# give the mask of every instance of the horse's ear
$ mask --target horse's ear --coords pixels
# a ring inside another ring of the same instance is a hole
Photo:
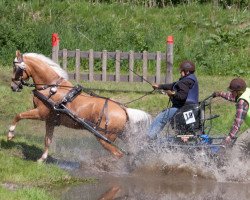
[[[18,49],[16,52],[16,56],[17,58],[21,58],[21,53]]]

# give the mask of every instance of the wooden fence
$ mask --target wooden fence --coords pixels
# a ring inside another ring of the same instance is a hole
[[[91,81],[99,81],[132,82],[142,82],[144,83],[148,81],[152,83],[158,83],[163,82],[168,83],[172,82],[173,56],[173,36],[167,36],[166,47],[166,53],[161,53],[159,50],[155,53],[150,53],[146,51],[139,53],[131,51],[127,52],[122,52],[118,50],[115,52],[107,52],[105,49],[101,52],[96,52],[91,49],[88,51],[80,51],[80,49],[76,49],[75,51],[67,50],[68,49],[59,50],[59,39],[58,34],[54,33],[52,36],[52,60],[59,63],[59,58],[61,58],[63,68],[67,71],[68,58],[75,58],[75,73],[69,73],[69,79],[75,79],[78,83],[80,80]],[[152,60],[155,61],[156,72],[155,75],[151,76],[148,75],[148,61]],[[108,59],[114,60],[115,64],[115,74],[107,74],[107,64]],[[99,73],[94,73],[94,63],[96,59],[101,60],[102,66],[102,72],[98,74]],[[126,75],[120,73],[121,63],[122,60],[127,60],[128,64],[127,68],[129,73]],[[142,74],[138,74],[134,70],[134,65],[136,60],[142,60]],[[81,59],[88,60],[88,72],[82,73],[81,70]],[[166,63],[165,65],[164,76],[161,75],[163,74],[161,71],[162,62]]]

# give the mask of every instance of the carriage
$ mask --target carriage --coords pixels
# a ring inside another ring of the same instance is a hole
[[[188,152],[199,151],[205,151],[207,154],[213,156],[224,151],[226,146],[225,147],[224,141],[226,137],[224,136],[212,136],[211,132],[213,123],[212,124],[212,120],[220,116],[216,114],[212,114],[212,103],[213,95],[210,95],[201,101],[197,104],[193,104],[187,105],[178,110],[177,112],[171,120],[168,126],[164,136],[159,139],[157,145],[165,148],[172,149],[180,149]]]

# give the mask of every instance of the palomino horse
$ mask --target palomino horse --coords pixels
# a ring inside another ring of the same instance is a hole
[[[105,136],[108,140],[113,142],[124,130],[127,123],[131,124],[139,122],[144,122],[148,124],[150,121],[150,115],[143,111],[135,109],[127,108],[112,100],[89,95],[82,93],[77,96],[74,100],[66,104],[67,109],[74,113],[77,117],[98,125],[101,130],[100,133]],[[17,91],[21,90],[23,85],[27,79],[32,78],[34,83],[35,89],[54,102],[60,102],[74,85],[67,80],[68,76],[67,73],[57,64],[43,55],[34,53],[27,53],[23,55],[18,51],[16,53],[16,57],[13,63],[13,74],[11,86],[13,91]],[[63,113],[59,114],[47,106],[38,98],[34,95],[33,99],[34,105],[34,109],[17,114],[14,119],[10,127],[7,135],[7,139],[10,140],[14,137],[14,131],[18,122],[22,119],[44,120],[46,125],[45,144],[45,149],[42,156],[38,161],[43,161],[47,158],[49,145],[51,145],[54,127],[58,125],[63,125],[70,128],[79,129],[84,129],[80,124],[75,122],[71,117]],[[119,158],[123,156],[123,152],[118,148],[102,139],[97,138],[103,147]],[[104,115],[100,118],[102,112],[105,104],[107,104]]]

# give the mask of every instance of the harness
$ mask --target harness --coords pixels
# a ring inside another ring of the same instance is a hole
[[[38,91],[43,89],[36,89],[32,91],[35,97],[36,97],[40,100],[50,109],[58,113],[70,114],[68,109],[65,109],[66,105],[71,102],[82,92],[83,88],[82,86],[78,85],[76,85],[63,97],[61,101],[57,102],[54,102],[50,97],[56,93],[55,91],[51,92],[52,88],[51,87],[50,94],[48,97],[42,94],[42,93]],[[107,130],[109,121],[108,112],[108,103],[109,99],[107,98],[105,98],[105,102],[101,111],[99,115],[98,119],[96,123],[93,123],[89,121],[85,120],[85,122],[89,124],[91,126],[96,130],[100,131],[104,131],[106,134],[111,132]],[[105,127],[104,129],[100,127],[101,122],[103,118],[104,116],[105,118]]]
[[[14,90],[18,91],[22,89],[24,85],[30,87],[37,87],[32,91],[34,96],[44,103],[44,105],[54,112],[59,116],[59,114],[65,114],[69,117],[87,130],[94,134],[97,138],[102,140],[112,145],[127,155],[127,152],[121,148],[119,148],[116,144],[106,137],[97,131],[100,130],[106,133],[106,134],[110,132],[107,129],[109,120],[108,115],[108,101],[112,101],[116,103],[121,106],[121,108],[125,110],[125,106],[120,103],[104,97],[101,97],[91,92],[87,91],[82,86],[78,85],[74,87],[70,86],[63,86],[59,84],[61,84],[64,78],[60,77],[55,84],[51,84],[35,83],[31,84],[26,82],[23,78],[24,72],[29,79],[29,74],[27,73],[25,64],[21,54],[21,58],[16,58],[13,63],[13,68],[15,71],[15,77],[11,81],[18,87]],[[94,96],[105,99],[105,102],[101,111],[98,119],[96,123],[91,122],[79,117],[66,107],[68,103],[73,101],[83,90],[91,96]],[[61,87],[72,88],[59,102],[55,102],[50,98],[57,93],[57,89],[59,85]],[[39,91],[47,89],[50,88],[48,97],[46,96]],[[104,129],[100,127],[101,122],[103,118],[104,115],[106,119]],[[127,111],[125,111],[127,118],[128,119]],[[58,125],[60,125],[59,120],[57,120]]]

